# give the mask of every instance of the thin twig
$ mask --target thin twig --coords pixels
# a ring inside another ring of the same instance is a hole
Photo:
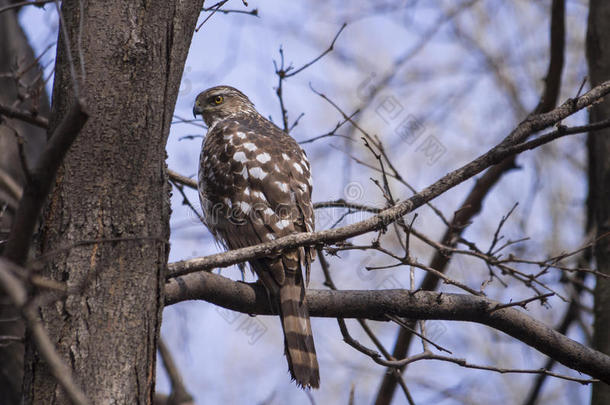
[[[31,176],[32,180],[25,185],[23,196],[13,222],[10,236],[4,251],[5,257],[20,265],[24,263],[28,253],[36,222],[54,180],[57,171],[65,155],[87,120],[88,116],[81,101],[76,98],[68,112],[57,127],[47,143],[38,163]]]
[[[49,124],[48,119],[38,116],[36,112],[24,111],[8,106],[0,104],[0,115],[3,115],[9,118],[14,118],[37,126],[44,129],[47,129]]]
[[[311,66],[333,50],[334,45],[340,34],[346,26],[348,24],[344,23],[339,30],[333,39],[329,47],[318,56],[298,69],[294,70],[293,69],[292,65],[286,66],[282,47],[279,48],[280,60],[279,66],[275,59],[273,62],[276,74],[278,78],[278,85],[276,89],[276,93],[278,97],[280,105],[282,118],[283,130],[288,133],[290,129],[288,122],[288,116],[283,97],[283,84],[284,80],[301,72]],[[298,122],[298,117],[296,121]]]
[[[206,224],[203,218],[191,202],[185,193],[183,189],[183,186],[177,182],[170,180],[171,182],[181,195],[183,199],[183,205],[187,205],[194,214],[195,214],[202,224]]]
[[[504,175],[515,167],[514,157],[508,157],[497,165],[491,168],[479,178],[457,211],[441,240],[442,244],[455,246],[455,241],[459,239],[470,222],[481,211],[483,201],[490,192],[493,187]],[[556,106],[561,86],[561,79],[564,62],[565,42],[565,23],[564,0],[554,0],[551,12],[550,43],[550,60],[545,83],[545,87],[539,103],[533,113],[545,113],[550,111]],[[376,405],[389,405],[397,382],[391,377],[384,377],[375,402]],[[397,356],[404,356],[408,352],[412,335],[401,329],[398,334],[393,355]],[[444,272],[447,268],[451,256],[439,250],[434,256],[430,263],[432,267]],[[432,290],[436,289],[439,279],[429,272],[419,286],[425,290]],[[388,75],[382,85],[389,83],[392,76]],[[580,98],[580,91],[575,97]]]
[[[255,258],[266,256],[285,248],[293,248],[299,246],[338,242],[359,235],[384,228],[393,222],[457,185],[512,155],[508,147],[520,143],[533,133],[552,125],[595,102],[610,92],[610,80],[589,91],[579,98],[569,100],[551,112],[531,116],[514,129],[504,140],[490,150],[460,168],[448,173],[439,180],[415,195],[365,220],[339,228],[310,233],[302,233],[286,236],[270,242],[196,259],[192,259],[184,263],[182,271],[190,272],[220,266],[227,266]],[[170,276],[181,275],[174,272],[170,272]]]
[[[212,6],[206,10],[204,8],[204,11],[212,10],[212,13],[204,19],[204,20],[195,30],[195,32],[198,32],[205,23],[218,11],[221,6],[225,4],[229,0],[222,0]]]
[[[15,200],[19,200],[22,196],[23,190],[20,184],[16,182],[10,174],[1,168],[0,169],[0,187],[4,190],[8,191]]]
[[[188,177],[182,175],[174,171],[170,170],[168,170],[169,179],[175,182],[189,187],[196,190],[198,189],[198,186],[196,181]]]
[[[489,311],[491,312],[510,307],[515,306],[519,306],[525,309],[527,304],[533,301],[540,300],[543,302],[549,297],[556,295],[553,293],[549,293],[540,295],[519,301],[507,303],[508,304],[498,304]]]
[[[80,405],[90,404],[84,393],[75,383],[72,376],[72,371],[64,362],[57,352],[47,333],[44,328],[35,308],[28,305],[28,295],[26,290],[19,280],[12,273],[24,273],[25,271],[7,260],[0,258],[0,286],[11,300],[16,307],[20,309],[28,325],[30,331],[39,353],[45,360],[52,374],[63,388],[73,404]]]
[[[218,9],[214,11],[217,12],[225,14],[235,13],[236,14],[243,14],[255,16],[260,18],[259,13],[257,8],[256,8],[249,11],[245,10],[225,9]],[[212,10],[211,6],[210,8],[203,8],[202,11],[212,11]]]
[[[328,48],[315,58],[301,67],[288,73],[288,70],[292,70],[290,68],[284,72],[283,78],[288,78],[294,76],[302,71],[306,69],[318,61],[334,49],[334,45],[342,31],[347,27],[347,23],[343,23],[342,25],[336,34]]]
[[[0,7],[0,14],[10,9],[19,8],[23,6],[33,5],[36,6],[42,6],[48,3],[56,1],[54,0],[40,0],[38,1],[24,1],[11,4],[8,5],[3,7]]]
[[[354,111],[349,117],[345,118],[341,121],[338,122],[335,127],[330,131],[324,134],[307,139],[303,141],[300,141],[299,144],[302,144],[311,143],[317,140],[327,137],[335,136],[339,137],[343,137],[348,139],[350,138],[340,135],[336,134],[336,131],[342,126],[346,123],[350,121],[353,117],[359,113],[359,110]]]
[[[438,350],[446,352],[450,354],[454,354],[451,351],[439,345],[425,337],[424,335],[419,333],[415,330],[407,325],[403,320],[395,316],[391,315],[386,315],[386,317],[396,323],[400,326],[407,329],[412,333],[419,337],[426,342],[434,346]]]
[[[184,405],[193,403],[193,397],[186,389],[180,372],[172,357],[168,347],[167,347],[163,338],[159,337],[158,344],[158,350],[163,363],[163,365],[169,377],[171,384],[171,402],[168,401],[168,404]]]
[[[358,319],[359,323],[365,332],[373,342],[380,352],[389,360],[394,360],[390,353],[385,348],[381,342],[366,323],[365,319]],[[325,279],[325,285],[329,287],[332,290],[338,290],[331,276],[329,265],[325,258],[321,249],[317,249],[317,251],[321,266]],[[346,333],[350,337],[345,322],[342,318],[337,318],[341,331]],[[408,390],[406,385],[403,380],[402,389],[410,404],[414,403]]]

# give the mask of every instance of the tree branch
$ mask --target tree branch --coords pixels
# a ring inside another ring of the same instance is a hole
[[[21,200],[13,222],[10,235],[5,248],[5,257],[19,265],[23,264],[26,260],[35,226],[44,203],[54,181],[56,173],[64,157],[78,134],[87,120],[88,115],[84,110],[84,106],[81,100],[75,99],[69,111],[59,124],[48,141],[35,169],[32,173],[30,181],[25,186]]]
[[[185,386],[179,370],[172,357],[168,347],[166,345],[164,339],[160,337],[158,341],[158,350],[162,360],[165,369],[169,377],[171,384],[171,393],[164,404],[168,405],[194,405],[194,401],[192,395],[187,390]]]
[[[550,59],[543,93],[533,113],[541,113],[549,111],[557,105],[564,62],[565,36],[565,0],[553,0],[551,12],[550,43]],[[455,246],[457,240],[469,223],[481,210],[483,201],[490,191],[504,175],[515,167],[515,157],[513,156],[492,167],[479,179],[455,214],[451,224],[447,229],[441,240],[442,244]],[[397,381],[392,375],[385,373],[374,405],[387,405],[391,402]],[[398,333],[393,354],[395,356],[405,356],[409,349],[412,334],[402,328]],[[437,250],[429,266],[444,273],[452,255],[446,255]],[[427,273],[419,288],[426,290],[435,290],[440,279],[431,273]]]
[[[198,188],[197,182],[195,180],[182,175],[172,170],[168,169],[168,173],[170,180],[175,181],[175,182],[189,187],[193,189],[197,190]]]
[[[8,5],[3,7],[0,7],[0,13],[2,13],[8,10],[23,7],[23,6],[34,5],[40,7],[48,3],[55,1],[56,0],[42,0],[38,1],[24,1],[11,4]]]
[[[267,256],[286,248],[292,248],[300,246],[339,242],[355,236],[382,229],[417,208],[491,166],[501,162],[508,157],[517,153],[516,146],[522,143],[532,134],[558,122],[578,111],[591,105],[610,92],[610,80],[596,87],[578,98],[568,100],[560,106],[547,113],[531,115],[515,128],[506,138],[493,148],[462,167],[449,173],[425,189],[409,198],[367,219],[344,227],[309,233],[293,234],[270,242],[195,259],[177,262],[169,265],[168,278],[202,270],[207,270],[218,267],[225,267],[256,258]]]
[[[65,364],[63,360],[57,352],[53,343],[50,339],[39,317],[36,309],[32,305],[28,305],[28,293],[18,278],[11,273],[24,273],[21,268],[0,257],[0,287],[7,295],[16,307],[20,309],[28,325],[32,337],[35,343],[39,353],[46,361],[52,374],[63,388],[73,404],[78,405],[87,405],[89,402],[83,392],[75,383],[72,377],[72,370]]]
[[[377,320],[384,320],[384,314],[415,319],[436,319],[473,322],[483,324],[508,334],[554,359],[568,367],[590,375],[610,384],[610,357],[578,343],[570,339],[519,310],[512,308],[493,310],[501,303],[487,298],[469,295],[419,291],[415,292],[404,290],[346,290],[342,291],[308,290],[307,294],[310,315],[319,317],[362,318]],[[264,287],[259,285],[233,281],[220,275],[204,272],[199,272],[170,280],[166,285],[166,305],[171,305],[186,300],[201,299],[229,309],[249,314],[273,315]]]
[[[9,118],[14,118],[28,123],[39,127],[44,129],[48,128],[48,119],[47,119],[29,111],[25,111],[14,108],[10,106],[7,106],[0,104],[0,114]]]
[[[583,289],[582,286],[575,285],[575,291],[573,295],[572,300],[569,305],[560,324],[555,328],[558,333],[565,335],[573,321],[578,317],[580,301],[579,298],[580,294]],[[542,386],[547,376],[546,374],[539,374],[536,378],[531,388],[530,388],[527,396],[523,402],[524,405],[534,405],[538,402],[538,398],[542,390]],[[550,371],[553,367],[555,360],[548,357],[543,368]],[[586,274],[581,272],[578,276],[579,281],[584,281]],[[590,257],[591,253],[591,249],[584,255]],[[588,261],[587,258],[581,261]]]

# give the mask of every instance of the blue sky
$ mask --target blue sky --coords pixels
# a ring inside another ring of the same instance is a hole
[[[411,186],[420,189],[492,147],[523,118],[513,107],[505,89],[485,61],[486,52],[502,63],[501,72],[517,85],[519,100],[527,112],[536,105],[548,59],[548,3],[483,1],[457,15],[457,27],[443,17],[464,2],[288,2],[250,1],[248,9],[257,8],[261,18],[240,14],[215,14],[193,38],[174,114],[190,119],[196,93],[217,84],[233,85],[248,95],[261,113],[280,123],[273,60],[279,60],[278,48],[283,47],[286,63],[299,68],[326,49],[344,21],[348,24],[336,43],[335,51],[284,84],[289,119],[305,114],[291,134],[299,141],[330,131],[342,116],[309,89],[310,85],[327,95],[349,114],[361,107],[357,120],[369,133],[379,135],[394,163]],[[272,403],[310,404],[308,397],[289,382],[279,321],[272,317],[251,317],[222,310],[206,302],[186,302],[165,309],[162,332],[197,403],[259,403],[273,395]],[[520,205],[505,227],[506,238],[531,237],[527,244],[516,248],[521,256],[536,259],[578,247],[584,242],[582,205],[586,197],[584,136],[578,136],[520,156],[519,169],[504,178],[486,200],[484,211],[464,235],[487,248],[499,220],[517,201]],[[533,377],[491,374],[437,362],[418,362],[409,367],[405,379],[418,403],[518,403]],[[353,161],[350,155],[374,166],[374,160],[362,145],[359,134],[347,125],[338,132],[352,139],[330,138],[303,145],[313,166],[315,202],[349,197],[358,202],[383,207],[384,199],[370,178],[380,179],[379,174]],[[384,370],[343,343],[335,320],[314,319],[312,323],[320,362],[322,388],[312,394],[317,403],[347,403],[351,385],[355,385],[356,403],[371,403]],[[429,335],[473,363],[519,368],[540,368],[544,357],[507,336],[478,325],[444,321],[427,322]],[[409,288],[409,269],[366,272],[364,266],[389,264],[389,259],[378,255],[352,251],[330,259],[339,288]],[[205,255],[219,251],[209,235],[174,191],[170,261]],[[561,99],[574,95],[586,71],[583,46],[587,4],[568,1],[569,42]],[[178,122],[172,126],[167,147],[169,168],[188,176],[195,176],[203,128]],[[38,54],[56,41],[57,18],[52,6],[42,10],[31,7],[22,12],[20,19]],[[476,288],[488,277],[485,265],[464,256],[453,259],[448,274]],[[588,396],[588,388],[548,379],[544,394],[549,403],[578,403]],[[485,291],[497,300],[524,299],[532,293],[509,279],[509,289],[492,282]],[[428,208],[419,209],[416,227],[437,240],[444,231],[443,223]],[[474,183],[470,180],[434,202],[449,218]],[[564,307],[560,300],[552,297],[550,310],[533,304],[528,313],[552,325],[560,319]],[[397,133],[398,124],[409,119],[420,124],[421,136],[411,144]],[[384,344],[391,349],[397,329],[393,324],[372,322],[372,326]],[[395,69],[395,77],[371,100],[362,89]],[[340,218],[341,210],[318,212],[317,229],[324,229]],[[419,241],[413,241],[412,254],[425,263],[433,252]],[[431,163],[423,145],[431,139],[445,151]],[[392,180],[391,189],[400,200],[411,196],[407,188]],[[311,288],[324,288],[319,268],[314,266]],[[157,389],[166,393],[170,385],[160,366]],[[396,70],[395,60],[417,48],[421,50]],[[353,321],[348,323],[353,334],[367,345],[371,344]],[[51,76],[54,47],[41,60]],[[457,30],[478,42],[475,48],[456,36]],[[221,274],[238,279],[240,272],[230,267]],[[245,9],[240,1],[231,0],[226,8]],[[341,225],[363,218],[361,213],[343,219]],[[362,235],[353,242],[368,243],[375,235]],[[558,286],[557,271],[545,279]],[[586,114],[580,114],[567,122],[584,122]],[[404,396],[398,391],[394,403],[404,403]],[[189,198],[198,206],[197,193],[189,192]],[[396,247],[396,241],[387,236],[387,246]],[[419,342],[412,347],[412,354],[420,350]],[[583,339],[582,333],[572,332],[574,338]],[[458,291],[444,285],[443,291]],[[563,366],[556,370],[570,374]],[[424,276],[417,270],[416,281]]]

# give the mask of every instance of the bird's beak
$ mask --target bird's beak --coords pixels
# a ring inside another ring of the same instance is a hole
[[[193,114],[195,119],[197,116],[198,115],[202,115],[203,111],[203,109],[199,106],[195,105],[193,108]]]

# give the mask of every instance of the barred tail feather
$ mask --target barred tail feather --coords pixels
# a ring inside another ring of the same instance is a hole
[[[319,369],[305,296],[305,288],[302,277],[297,276],[296,279],[290,280],[280,287],[279,293],[280,309],[280,314],[285,340],[285,352],[292,377],[301,388],[319,388]]]

